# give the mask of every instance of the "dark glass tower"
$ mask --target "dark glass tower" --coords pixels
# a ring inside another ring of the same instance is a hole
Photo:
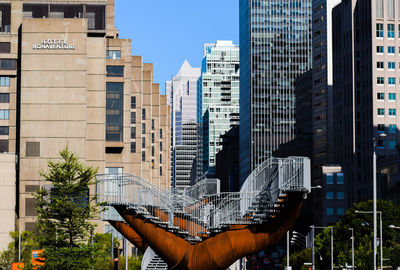
[[[312,0],[240,0],[240,63],[241,67],[240,76],[240,175],[241,183],[260,164],[272,155],[273,151],[277,149],[279,145],[293,139],[295,134],[295,79],[300,75],[310,69],[312,61],[311,34]]]

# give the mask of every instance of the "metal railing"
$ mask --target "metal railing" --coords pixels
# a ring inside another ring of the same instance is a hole
[[[290,157],[285,159],[271,158],[261,164],[245,181],[240,192],[220,193],[217,180],[206,180],[180,194],[175,190],[163,190],[139,177],[126,174],[119,174],[97,175],[96,189],[98,201],[109,206],[123,205],[134,210],[145,218],[189,240],[198,240],[214,232],[221,231],[235,224],[255,224],[264,222],[273,217],[281,198],[288,192],[300,192],[304,194],[310,192],[310,162],[308,158],[300,157]],[[103,220],[120,220],[119,215],[109,209],[102,214]]]

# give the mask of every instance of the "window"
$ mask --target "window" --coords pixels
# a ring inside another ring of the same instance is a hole
[[[397,140],[389,140],[388,142],[388,146],[390,150],[392,150],[396,149],[397,142],[395,141]]]
[[[388,84],[391,85],[395,85],[396,83],[396,79],[393,77],[389,77],[388,80]]]
[[[0,126],[0,135],[9,135],[9,127],[7,126]]]
[[[0,93],[0,103],[9,103],[9,93]]]
[[[135,139],[136,137],[136,127],[131,127],[131,139]]]
[[[387,31],[388,29],[387,37],[390,38],[394,38],[395,36],[395,29],[394,24],[387,24]]]
[[[131,153],[136,153],[136,142],[131,142]]]
[[[88,30],[105,30],[105,5],[87,5],[86,10],[86,16],[88,20]]]
[[[155,137],[153,132],[151,135],[151,143],[154,143],[154,139]]]
[[[142,134],[145,134],[146,132],[146,127],[145,123],[142,123]]]
[[[384,24],[378,23],[376,25],[376,37],[381,38],[383,38],[384,34],[384,30],[383,25]]]
[[[40,142],[26,142],[26,157],[39,157],[40,155]]]
[[[337,215],[339,216],[343,216],[345,212],[344,209],[345,208],[337,208]]]
[[[327,208],[326,210],[326,214],[329,216],[334,215],[334,208]]]
[[[383,85],[384,83],[384,77],[377,77],[377,84],[379,84]]]
[[[395,52],[395,47],[393,46],[389,46],[388,49],[388,53],[390,54],[394,54]]]
[[[394,93],[389,93],[388,96],[389,100],[393,100],[392,101],[396,100],[396,94]]]
[[[142,151],[142,161],[145,161],[145,151]]]
[[[389,124],[388,132],[391,134],[396,134],[396,131],[397,129],[395,124]]]
[[[118,50],[107,50],[106,59],[108,59],[117,60],[121,58],[121,52]]]
[[[9,87],[10,85],[10,77],[0,76],[0,86],[3,87]]]
[[[333,174],[331,173],[327,173],[326,176],[326,184],[333,184]]]
[[[131,124],[135,124],[136,122],[136,112],[131,112]]]
[[[379,69],[383,69],[384,67],[384,62],[377,62],[377,68]]]
[[[334,199],[334,192],[326,192],[326,199]]]
[[[377,140],[377,148],[382,149],[386,148],[385,147],[385,143],[386,145],[385,140]]]
[[[384,108],[378,108],[377,111],[378,116],[384,116],[385,113],[384,110],[385,112]]]
[[[144,107],[142,110],[142,120],[145,120],[146,118],[146,110]]]
[[[395,62],[388,62],[388,69],[393,69],[394,71],[395,67]]]
[[[146,146],[146,142],[145,137],[142,137],[142,148],[145,148]]]
[[[378,124],[377,127],[377,132],[380,133],[384,133],[385,131],[385,125],[383,124]]]
[[[389,116],[395,116],[396,114],[396,109],[392,108],[389,108]]]
[[[162,164],[162,155],[161,153],[159,159],[160,157],[160,164]]]
[[[155,154],[155,150],[153,145],[151,148],[151,155],[153,158]]]
[[[161,141],[160,144],[160,151],[163,151],[163,145]]]
[[[9,144],[8,140],[0,140],[0,151],[1,153],[5,152],[9,152]]]
[[[377,93],[377,99],[380,100],[384,100],[384,93]]]
[[[124,86],[123,83],[113,82],[107,82],[106,85],[106,141],[123,141],[123,90]]]
[[[340,200],[344,199],[344,192],[337,192],[337,199],[341,199]]]
[[[17,61],[14,59],[0,59],[0,69],[3,70],[16,70],[17,68]]]
[[[136,97],[134,96],[132,97],[131,98],[131,109],[136,109]]]
[[[163,137],[163,132],[161,128],[160,130],[160,139],[164,138]]]
[[[160,176],[162,176],[163,175],[162,168],[161,166],[160,168]]]
[[[342,173],[337,173],[337,176],[336,181],[337,179],[337,184],[344,184],[344,174]]]
[[[8,120],[9,118],[9,110],[0,110],[0,120]]]
[[[155,122],[153,118],[151,121],[151,126],[153,131],[155,127]]]
[[[107,66],[106,69],[106,76],[109,77],[123,77],[124,75],[124,66]]]
[[[0,53],[10,53],[10,42],[0,42]]]
[[[376,48],[376,52],[379,53],[384,53],[384,47],[382,46],[377,46]]]

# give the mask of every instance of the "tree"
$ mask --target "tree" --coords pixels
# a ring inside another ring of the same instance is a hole
[[[89,245],[90,237],[94,231],[94,225],[91,221],[99,215],[99,205],[97,205],[95,196],[89,196],[89,186],[95,184],[94,178],[98,170],[84,165],[75,154],[70,153],[68,147],[60,152],[60,161],[48,161],[48,170],[40,173],[49,185],[44,187],[34,195],[37,203],[36,211],[38,215],[36,226],[37,239],[40,247],[45,248],[46,266],[47,269],[88,269],[93,257],[93,247]]]
[[[372,201],[356,203],[345,214],[342,220],[337,223],[333,226],[334,250],[333,254],[335,266],[346,265],[351,265],[351,233],[350,228],[354,228],[354,242],[355,266],[360,270],[364,270],[373,269],[373,248],[372,244],[373,232],[372,228],[373,218],[373,214],[357,214],[354,210],[365,211],[372,211]],[[391,266],[393,270],[400,266],[400,230],[389,229],[388,226],[392,224],[400,227],[400,207],[394,205],[389,201],[383,201],[381,200],[377,202],[378,211],[383,211],[383,257],[391,260],[385,261],[385,265]],[[331,233],[330,229],[326,229],[315,236],[315,245],[321,254],[322,260],[317,262],[321,265],[320,269],[330,269],[330,260],[331,256],[330,252],[331,237]],[[297,252],[291,255],[291,259],[299,261],[299,265],[310,260],[306,256]],[[378,262],[380,259],[380,254],[378,249]],[[378,233],[379,231],[379,223],[378,225]]]

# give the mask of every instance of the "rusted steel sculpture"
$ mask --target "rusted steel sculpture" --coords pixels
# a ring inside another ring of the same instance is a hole
[[[258,252],[278,243],[287,230],[293,225],[299,213],[304,196],[310,191],[310,159],[298,157],[292,157],[284,159],[271,158],[256,168],[243,184],[240,192],[219,193],[219,187],[212,181],[204,180],[180,195],[173,190],[162,190],[137,176],[127,175],[103,175],[97,177],[96,191],[100,202],[113,207],[117,212],[110,212],[102,218],[108,221],[130,241],[142,250],[149,246],[154,252],[166,262],[170,269],[226,269],[238,259]]]
[[[233,225],[227,230],[196,244],[192,244],[179,237],[152,223],[145,220],[138,215],[122,206],[117,206],[116,209],[120,214],[146,243],[168,264],[170,269],[194,269],[199,270],[218,269],[225,270],[237,260],[244,257],[266,249],[279,242],[286,232],[294,223],[299,213],[302,204],[303,194],[299,193],[288,194],[287,200],[284,202],[284,206],[276,218],[266,224],[252,225]],[[128,234],[127,239],[132,239]]]

